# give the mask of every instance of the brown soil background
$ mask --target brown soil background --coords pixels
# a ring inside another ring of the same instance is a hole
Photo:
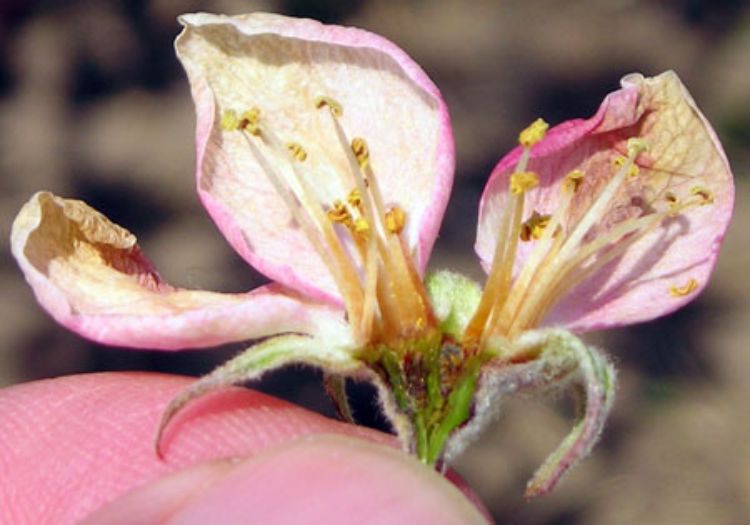
[[[171,48],[178,13],[197,10],[232,13],[262,10],[308,16],[376,31],[399,44],[424,67],[441,89],[452,112],[458,151],[457,180],[431,266],[459,270],[480,279],[481,272],[472,251],[478,198],[491,166],[512,146],[517,131],[539,115],[553,123],[592,114],[604,94],[616,88],[619,77],[634,70],[652,74],[675,68],[723,139],[737,179],[737,211],[710,288],[696,301],[675,315],[634,327],[586,337],[609,350],[621,370],[618,398],[604,437],[592,456],[567,477],[553,494],[528,503],[521,499],[524,482],[571,426],[571,410],[565,401],[510,400],[498,422],[456,463],[456,469],[475,487],[499,523],[523,525],[613,524],[750,524],[750,421],[746,405],[750,394],[750,234],[743,229],[750,226],[750,6],[740,0],[434,1],[167,1],[3,1],[0,5],[0,239],[0,386],[46,377],[102,370],[152,370],[201,375],[239,349],[238,344],[215,350],[172,354],[97,347],[58,327],[37,305],[8,251],[9,224],[24,201],[39,188],[83,199],[138,235],[142,246],[168,281],[178,285],[239,292],[264,282],[230,250],[202,210],[193,191],[193,111],[186,83]],[[325,413],[331,413],[315,371],[294,370],[271,375],[258,387]],[[369,388],[354,388],[355,405],[364,422],[377,425]]]

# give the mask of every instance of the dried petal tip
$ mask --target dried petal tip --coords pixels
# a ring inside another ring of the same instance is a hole
[[[531,147],[543,140],[549,127],[549,124],[539,117],[519,134],[519,143],[524,147]]]

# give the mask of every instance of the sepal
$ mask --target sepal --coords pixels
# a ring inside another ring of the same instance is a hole
[[[317,367],[337,376],[356,374],[362,367],[361,362],[355,359],[347,348],[329,346],[320,340],[312,337],[297,335],[284,335],[265,340],[249,348],[237,356],[196,381],[174,399],[170,403],[164,412],[157,431],[155,442],[157,454],[163,456],[162,444],[165,430],[176,414],[190,402],[206,393],[259,378],[268,371],[292,364],[304,364]]]
[[[497,414],[502,397],[515,393],[547,394],[577,386],[581,395],[577,397],[579,416],[571,432],[536,472],[527,485],[526,497],[534,497],[551,491],[565,473],[590,452],[600,435],[614,398],[616,373],[614,367],[600,350],[587,346],[573,334],[561,329],[544,329],[524,333],[515,341],[498,341],[497,357],[485,366],[475,400],[473,418],[452,436],[446,447],[446,459],[450,459],[461,452]]]

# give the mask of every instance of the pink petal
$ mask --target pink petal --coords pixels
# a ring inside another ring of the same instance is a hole
[[[315,177],[309,181],[324,208],[353,189],[344,152],[325,113],[315,109],[315,98],[327,95],[343,105],[341,124],[350,139],[361,135],[369,145],[372,166],[387,204],[398,204],[408,215],[404,238],[414,251],[418,268],[424,270],[449,196],[454,166],[453,140],[447,110],[439,92],[423,71],[402,50],[380,36],[358,29],[323,25],[317,22],[266,14],[256,14],[234,17],[199,14],[180,17],[185,28],[175,45],[189,77],[197,113],[197,181],[200,198],[227,239],[246,260],[270,278],[313,297],[340,302],[339,293],[328,270],[290,214],[240,133],[222,130],[217,118],[226,110],[242,111],[258,106],[264,124],[283,140],[301,144],[309,155],[303,166]],[[267,161],[282,174],[291,171],[287,153],[270,151]]]
[[[733,208],[734,192],[731,170],[718,138],[674,72],[667,72],[652,79],[637,74],[629,75],[622,80],[622,88],[606,97],[596,115],[589,119],[568,121],[549,130],[545,139],[533,148],[529,168],[539,175],[540,185],[527,193],[526,210],[552,214],[560,201],[560,183],[565,175],[576,168],[585,171],[588,188],[601,188],[614,173],[612,159],[625,154],[625,139],[641,136],[649,146],[649,151],[637,158],[641,173],[636,178],[642,186],[638,196],[650,192],[662,196],[668,191],[684,197],[695,187],[709,188],[713,195],[713,204],[686,208],[672,221],[668,220],[636,242],[620,257],[571,290],[549,313],[542,324],[561,325],[578,332],[644,321],[669,313],[693,299],[704,287],[712,271]],[[485,268],[490,266],[496,242],[496,232],[509,178],[522,150],[517,148],[500,161],[493,172],[482,197],[476,250]],[[621,220],[616,213],[628,214],[635,205],[624,189],[615,199],[614,206],[596,227],[604,230]],[[522,268],[534,246],[534,242],[520,243],[515,265],[515,274]],[[588,202],[584,202],[571,213],[582,215]],[[684,294],[669,293],[676,288],[690,290]]]
[[[163,282],[139,248],[134,236],[82,202],[60,198],[46,192],[39,192],[23,207],[14,223],[11,240],[13,253],[40,303],[61,325],[97,342],[131,347],[169,349],[211,346],[227,342],[252,339],[285,332],[323,333],[332,338],[347,338],[348,331],[341,312],[331,308],[312,304],[282,293],[277,285],[266,286],[244,294],[224,294],[176,288]]]

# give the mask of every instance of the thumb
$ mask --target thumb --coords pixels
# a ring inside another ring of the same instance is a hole
[[[139,523],[198,524],[219,522],[230,525],[236,523],[359,523],[364,525],[401,523],[420,524],[476,524],[488,522],[453,484],[427,467],[391,447],[342,435],[320,434],[302,437],[265,450],[253,457],[237,463],[217,462],[188,469],[145,486],[113,503],[93,515],[84,523],[88,525]]]

